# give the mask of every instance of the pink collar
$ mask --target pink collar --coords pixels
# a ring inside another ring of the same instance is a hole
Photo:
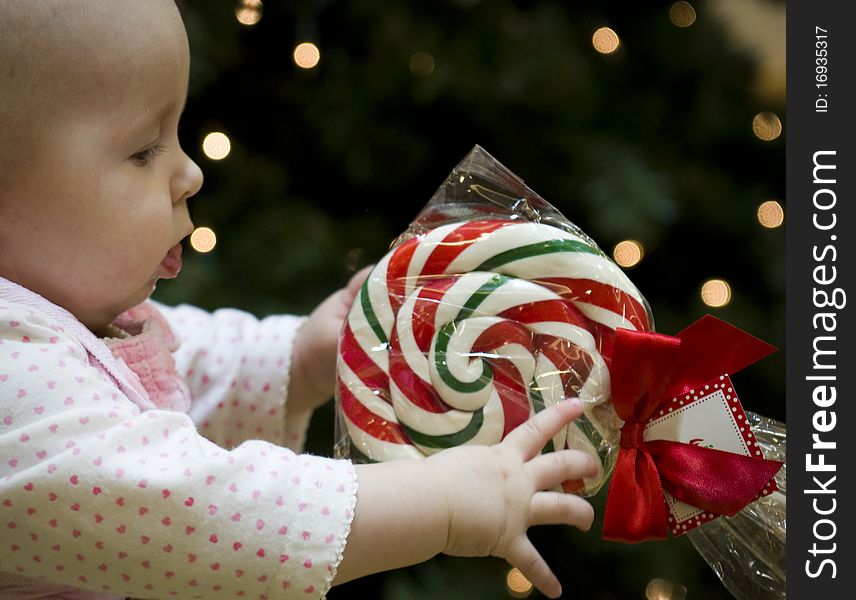
[[[178,349],[179,343],[163,315],[150,302],[145,302],[123,313],[113,321],[113,325],[130,336],[123,338],[109,338],[103,340],[115,358],[126,366],[134,373],[150,399],[157,408],[188,413],[190,406],[190,394],[184,382],[177,373],[172,352]]]

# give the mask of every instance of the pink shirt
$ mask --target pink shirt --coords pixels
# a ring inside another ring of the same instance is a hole
[[[114,323],[132,335],[124,339],[100,340],[62,308],[0,277],[0,598],[234,598],[317,598],[325,596],[342,556],[356,501],[356,473],[350,462],[298,454],[308,418],[287,419],[285,398],[294,336],[302,320],[288,315],[259,320],[243,312],[228,309],[210,313],[188,306],[170,308],[148,303],[127,312]]]

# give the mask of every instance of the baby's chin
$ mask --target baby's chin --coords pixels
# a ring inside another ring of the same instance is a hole
[[[109,321],[104,322],[101,326],[101,329],[105,329],[111,323],[120,315],[126,311],[137,306],[149,299],[155,290],[159,278],[153,277],[143,285],[133,294],[124,300],[116,304],[108,312]]]

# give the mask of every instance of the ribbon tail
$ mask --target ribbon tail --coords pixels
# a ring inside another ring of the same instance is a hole
[[[782,462],[750,457],[730,452],[663,440],[647,441],[644,446],[656,464],[664,489],[680,501],[711,512],[733,516],[762,493],[783,464]]]
[[[776,351],[775,347],[741,329],[710,315],[705,315],[679,333],[677,337],[681,339],[681,364],[676,372],[680,373],[680,385],[672,385],[665,396],[670,398],[681,393],[686,389],[694,388],[723,374],[733,374],[758,361]]]
[[[622,448],[619,453],[616,467],[611,481],[607,498],[603,529],[603,539],[633,543],[651,540],[659,540],[667,538],[667,511],[661,483],[653,458],[642,449]]]

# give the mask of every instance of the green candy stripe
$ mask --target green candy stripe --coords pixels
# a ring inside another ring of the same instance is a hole
[[[500,253],[488,259],[474,269],[480,271],[490,271],[500,266],[519,260],[553,253],[568,252],[580,252],[603,256],[600,251],[580,241],[572,240],[556,239],[518,247]]]
[[[486,361],[482,361],[482,372],[477,379],[471,382],[464,382],[459,380],[450,372],[446,359],[448,345],[458,323],[472,315],[476,308],[492,293],[512,278],[496,274],[471,295],[461,309],[453,322],[443,325],[438,332],[435,344],[435,367],[442,380],[453,390],[462,393],[474,393],[485,387],[492,380],[492,367]]]
[[[500,287],[511,280],[512,278],[499,274],[495,274],[492,278],[482,285],[479,289],[474,292],[461,309],[454,321],[456,323],[470,317],[475,310],[483,301]]]
[[[351,441],[349,450],[346,457],[357,463],[375,463],[379,461],[377,461],[369,457],[365,454],[359,450],[358,445],[353,441]]]
[[[370,326],[382,344],[388,344],[388,339],[376,316],[371,303],[369,295],[368,286],[371,276],[369,276],[364,283],[361,289],[360,294],[361,303],[363,311]]]
[[[441,328],[437,335],[435,346],[435,366],[439,375],[446,384],[455,391],[462,393],[474,393],[485,387],[492,380],[492,367],[486,361],[482,361],[482,372],[477,379],[471,382],[465,382],[458,379],[450,372],[446,359],[446,355],[450,339],[456,327],[456,321],[445,325]]]
[[[529,383],[529,390],[531,401],[535,414],[541,412],[545,407],[543,397],[534,380]],[[555,451],[553,440],[551,437],[542,451],[542,453],[547,453]]]
[[[445,449],[462,445],[466,443],[476,436],[482,427],[484,420],[483,408],[473,412],[469,424],[463,429],[454,433],[434,436],[423,433],[409,427],[403,423],[399,423],[406,433],[415,444],[428,448]]]
[[[585,414],[583,414],[574,421],[577,426],[600,455],[604,443],[604,439]]]

